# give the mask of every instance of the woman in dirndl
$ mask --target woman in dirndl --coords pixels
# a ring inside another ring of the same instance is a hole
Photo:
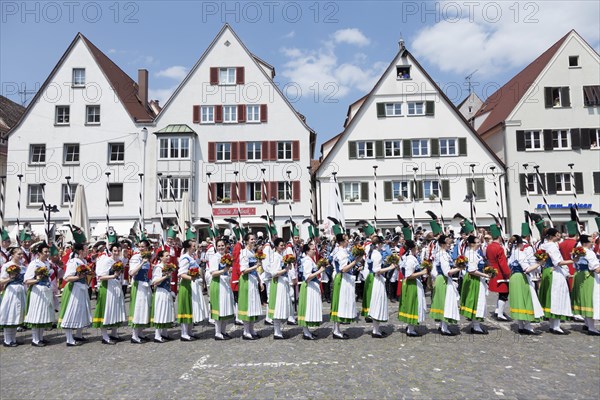
[[[318,327],[322,322],[322,301],[319,277],[321,273],[325,271],[325,266],[319,268],[314,260],[316,253],[316,247],[314,243],[309,243],[304,245],[303,251],[304,255],[302,259],[302,275],[303,281],[300,288],[298,307],[298,325],[303,327],[303,339],[308,340],[316,340],[317,336],[309,331],[309,327]]]
[[[101,329],[102,343],[108,345],[112,345],[121,340],[118,336],[118,328],[127,322],[125,310],[124,299],[120,278],[122,270],[113,269],[113,266],[120,261],[121,250],[120,245],[116,243],[112,243],[107,247],[111,255],[104,254],[100,256],[96,263],[96,274],[98,282],[98,290],[96,307],[93,318],[92,326]],[[110,327],[111,335],[107,334]]]
[[[221,239],[216,242],[216,252],[209,258],[208,267],[212,282],[209,287],[210,293],[211,316],[214,321],[215,331],[215,340],[219,341],[224,340],[231,339],[231,337],[226,331],[226,324],[228,320],[234,319],[234,298],[232,289],[230,283],[230,266],[221,263],[221,258],[226,252],[226,242]]]
[[[129,324],[132,329],[132,333],[131,344],[141,344],[147,339],[142,336],[143,329],[150,326],[150,320],[152,304],[152,289],[149,282],[150,260],[152,255],[150,242],[144,239],[139,242],[137,251],[132,256],[129,262],[129,275],[133,281],[130,294]]]
[[[511,276],[509,282],[509,302],[511,318],[517,321],[518,325],[518,333],[522,335],[538,335],[530,323],[539,321],[544,317],[544,313],[536,292],[534,283],[532,276],[539,270],[540,264],[535,260],[533,247],[526,243],[520,235],[514,235],[509,242],[509,251],[508,264],[511,271]]]
[[[91,308],[88,293],[87,276],[89,275],[85,258],[87,255],[87,247],[83,244],[77,243],[73,245],[72,252],[66,266],[66,270],[63,279],[67,282],[64,288],[62,295],[61,304],[58,322],[61,328],[65,330],[66,338],[66,344],[68,347],[80,345],[89,339],[83,338],[83,329],[90,326],[92,322]],[[75,337],[72,330],[76,330],[76,335]]]
[[[245,236],[246,248],[242,249],[240,253],[240,270],[241,274],[239,282],[238,307],[238,318],[242,320],[244,325],[243,340],[255,340],[261,337],[254,331],[254,324],[262,313],[262,307],[259,288],[260,283],[257,270],[260,265],[255,255],[256,247],[256,239],[253,234],[249,233]]]
[[[595,336],[599,336],[600,332],[595,328],[594,321],[600,320],[600,262],[597,255],[592,249],[593,243],[588,235],[580,235],[580,243],[585,251],[585,255],[579,256],[576,260],[577,271],[575,274],[572,294],[573,300],[573,310],[585,318],[585,324],[583,330],[588,332],[589,335]]]
[[[200,284],[200,268],[193,256],[196,251],[196,243],[192,240],[187,240],[182,243],[182,252],[178,263],[179,267],[178,274],[180,281],[177,300],[178,306],[177,320],[181,326],[181,341],[192,341],[195,337],[193,333],[193,324],[209,319],[209,311],[203,296]],[[195,276],[190,275],[190,269],[197,271]]]
[[[360,272],[364,256],[353,258],[348,250],[349,242],[347,234],[337,234],[336,239],[338,248],[333,257],[333,263],[335,274],[333,285],[333,291],[331,305],[330,319],[333,323],[333,338],[345,340],[349,338],[348,334],[340,332],[340,323],[349,323],[356,320],[357,313],[355,287],[356,277],[353,272]]]
[[[389,318],[388,303],[388,297],[385,285],[386,280],[385,275],[387,272],[397,268],[397,264],[386,265],[383,257],[382,250],[384,243],[383,238],[378,236],[373,238],[369,255],[369,259],[373,261],[372,268],[374,276],[372,285],[371,296],[368,315],[373,319],[372,338],[385,338],[388,334],[380,329],[381,322],[387,322]]]
[[[7,250],[11,260],[2,265],[0,273],[0,286],[6,285],[2,299],[0,303],[0,327],[4,332],[4,347],[16,347],[18,344],[16,338],[17,328],[22,325],[24,320],[26,307],[26,292],[24,282],[25,269],[20,266],[23,253],[20,247],[14,247]]]
[[[410,240],[406,240],[404,245],[405,253],[401,262],[403,269],[404,280],[402,286],[401,297],[399,307],[398,319],[403,322],[407,323],[406,334],[410,337],[417,337],[421,335],[415,330],[415,326],[424,322],[426,311],[426,302],[424,290],[421,278],[429,273],[427,269],[420,270],[420,266],[417,257],[418,249],[414,241]]]
[[[481,252],[481,242],[478,236],[471,235],[467,237],[467,248],[463,255],[468,259],[467,272],[463,280],[460,298],[460,314],[470,320],[472,325],[470,330],[471,334],[479,334],[483,335],[488,334],[488,331],[482,327],[480,322],[484,320],[486,312],[486,298],[488,291],[488,286],[485,280],[492,278],[483,272],[485,265],[485,261]]]
[[[284,264],[283,257],[283,253],[286,247],[285,243],[282,238],[275,238],[274,243],[275,250],[270,261],[272,280],[269,290],[268,315],[273,321],[274,329],[274,340],[280,340],[285,339],[282,330],[282,324],[289,318],[291,305],[289,278],[288,271],[294,265],[290,264]]]
[[[460,272],[462,268],[456,268],[452,260],[449,252],[451,239],[445,235],[440,235],[438,242],[439,250],[434,260],[434,268],[436,268],[437,274],[434,286],[434,293],[430,310],[430,317],[440,324],[439,329],[442,336],[453,336],[457,335],[449,330],[448,324],[457,324],[460,318],[458,303],[459,301],[459,295],[457,287],[457,283],[453,281],[452,277]]]
[[[49,246],[44,242],[40,242],[31,246],[31,252],[35,254],[35,258],[28,266],[24,278],[25,284],[29,286],[27,297],[27,307],[26,316],[24,320],[25,324],[32,329],[32,346],[37,347],[43,347],[49,343],[43,339],[43,333],[45,328],[50,328],[56,320],[54,308],[53,295],[49,278],[50,274],[50,266],[48,260],[49,254]]]
[[[172,273],[167,271],[163,272],[164,267],[169,263],[170,257],[170,251],[164,250],[158,253],[159,262],[154,267],[152,273],[152,284],[155,289],[153,300],[152,316],[151,318],[152,324],[155,328],[155,332],[154,343],[163,343],[173,339],[168,336],[167,329],[173,326],[175,319],[175,315],[174,302],[171,289],[171,279]]]

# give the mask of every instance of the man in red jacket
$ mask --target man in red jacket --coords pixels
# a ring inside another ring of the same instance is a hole
[[[565,261],[571,260],[571,253],[573,249],[576,245],[578,240],[577,237],[578,234],[576,221],[569,221],[564,225],[566,225],[568,237],[562,241],[559,245],[559,250],[562,256]],[[570,275],[574,275],[576,271],[573,263],[568,265]],[[568,278],[569,287],[572,291],[573,278]]]
[[[499,227],[495,224],[490,226],[490,231],[492,238],[492,242],[488,245],[486,253],[489,265],[494,268],[497,272],[496,276],[489,281],[489,290],[498,293],[498,300],[495,312],[497,320],[502,321],[508,321],[510,320],[504,313],[505,306],[508,300],[509,290],[510,269],[509,269],[505,250],[502,244],[503,241]]]

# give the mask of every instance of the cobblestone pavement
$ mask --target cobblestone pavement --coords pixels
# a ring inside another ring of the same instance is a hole
[[[396,317],[397,303],[390,303],[390,321],[382,328],[391,335],[383,340],[370,337],[371,325],[361,321],[344,327],[351,340],[338,341],[331,338],[331,323],[326,322],[316,331],[321,339],[311,342],[302,340],[302,329],[296,326],[286,326],[284,331],[289,340],[273,341],[271,327],[259,321],[256,326],[263,339],[251,342],[241,340],[241,327],[230,325],[228,331],[234,336],[233,340],[217,342],[213,340],[213,328],[207,324],[196,326],[195,331],[201,338],[193,342],[174,341],[162,344],[131,345],[129,328],[120,328],[121,337],[127,339],[114,346],[101,345],[99,330],[89,329],[85,332],[91,341],[82,346],[67,348],[63,334],[58,329],[46,333],[51,344],[45,348],[34,348],[29,345],[30,331],[19,333],[18,340],[26,344],[15,348],[0,347],[0,399],[78,399],[247,398],[321,398],[494,399],[597,399],[600,387],[600,339],[583,334],[579,323],[562,324],[571,333],[567,336],[555,336],[548,333],[547,323],[541,323],[542,336],[522,337],[514,333],[517,324],[485,320],[490,333],[487,337],[468,334],[468,321],[460,322],[460,336],[444,338],[437,333],[435,323],[430,320],[420,330],[425,336],[408,339]],[[493,310],[494,294],[488,297],[488,311]],[[172,328],[169,334],[179,338],[179,329]],[[327,315],[329,305],[325,302],[324,309]]]

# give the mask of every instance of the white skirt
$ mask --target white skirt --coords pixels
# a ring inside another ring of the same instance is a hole
[[[153,323],[158,324],[167,324],[175,322],[175,312],[174,301],[172,296],[170,292],[163,288],[158,287],[154,295],[154,310]]]
[[[486,312],[486,297],[488,293],[488,286],[484,279],[480,277],[479,280],[479,289],[477,307],[476,318],[485,318]]]
[[[257,276],[253,274],[248,274],[248,305],[247,316],[259,316],[263,314],[262,306],[260,296],[259,285]]]
[[[123,293],[120,281],[113,279],[109,279],[107,282],[106,301],[105,305],[103,325],[113,325],[127,322],[125,310],[124,299]]]
[[[0,326],[17,326],[22,325],[25,316],[26,300],[26,294],[25,287],[21,284],[11,284],[6,287],[0,305]]]
[[[307,285],[306,296],[306,305],[305,322],[322,322],[323,318],[321,293],[319,284],[314,280],[310,280]]]
[[[289,277],[285,274],[277,278],[276,291],[275,308],[273,312],[273,319],[286,320],[290,317],[291,301],[289,293]],[[271,282],[272,286],[276,283]]]
[[[594,273],[594,277],[593,298],[593,319],[596,320],[600,320],[600,274],[596,273]]]
[[[142,325],[146,325],[150,323],[150,313],[152,297],[152,291],[149,283],[142,281],[134,281],[133,285],[137,285],[136,298],[133,315],[130,318],[132,324]]]
[[[223,317],[228,316],[234,315],[234,305],[235,303],[232,289],[230,283],[230,276],[225,276],[221,275],[219,282],[219,316]]]
[[[571,302],[570,297],[569,288],[565,277],[562,272],[557,272],[555,268],[561,268],[556,266],[552,273],[551,302],[550,312],[555,315],[568,316],[572,316]]]
[[[537,294],[533,280],[534,279],[527,274],[526,274],[531,296],[533,308],[534,316],[534,318],[539,319],[543,317],[545,315]]]
[[[371,296],[369,310],[368,315],[372,318],[377,321],[388,321],[389,316],[388,307],[388,301],[387,294],[385,288],[385,276],[376,274],[374,276]]]
[[[80,282],[74,282],[65,312],[62,318],[61,324],[61,328],[66,329],[75,329],[84,328],[90,326],[92,322],[92,317],[90,303],[88,295],[88,285]]]
[[[447,283],[444,310],[444,317],[448,319],[459,321],[460,319],[459,309],[458,305],[459,301],[459,293],[457,287],[457,283],[453,281],[451,277],[446,277]]]
[[[56,322],[52,289],[49,287],[41,285],[33,285],[30,290],[31,290],[29,297],[29,305],[24,322],[32,324],[47,324]]]
[[[421,280],[420,278],[416,279],[417,289],[418,311],[418,322],[420,323],[424,322],[425,318],[425,315],[427,311],[426,300],[423,286]]]
[[[357,314],[356,302],[355,285],[355,276],[349,273],[342,273],[338,306],[338,317],[352,319],[356,318]]]
[[[210,311],[207,305],[203,296],[202,289],[200,285],[200,280],[198,279],[191,282],[192,294],[192,312],[193,322],[196,323],[206,320],[209,318]]]

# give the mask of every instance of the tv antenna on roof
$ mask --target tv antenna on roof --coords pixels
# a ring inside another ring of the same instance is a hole
[[[472,73],[465,77],[465,79],[467,83],[468,86],[469,96],[472,92],[472,87],[471,80],[473,76],[478,70],[479,69],[477,69],[472,72]]]

